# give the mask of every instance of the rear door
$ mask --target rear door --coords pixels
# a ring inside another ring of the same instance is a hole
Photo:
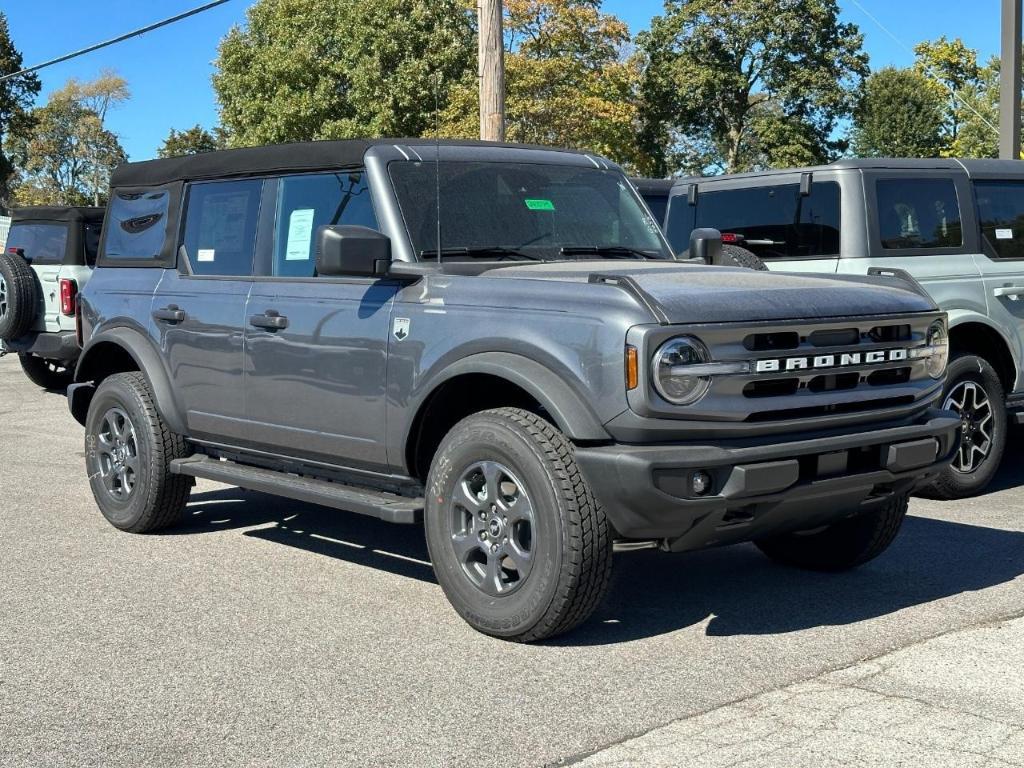
[[[315,276],[315,236],[318,227],[331,224],[349,224],[378,228],[365,173],[347,171],[288,176],[275,181],[273,246],[265,277],[256,280],[246,309],[246,407],[254,441],[261,449],[293,457],[376,470],[386,467],[385,426],[386,369],[391,309],[399,284],[375,278],[322,278]]]
[[[989,304],[989,316],[999,326],[1005,338],[1010,340],[1016,360],[1024,360],[1024,180],[979,180],[974,183],[975,195],[981,234],[981,248],[974,258],[983,278]]]
[[[713,228],[722,232],[724,242],[732,241],[756,254],[773,270],[832,273],[836,271],[841,249],[841,208],[842,196],[838,175],[831,172],[818,172],[812,175],[799,173],[775,174],[768,177],[731,179],[699,183],[695,196],[684,187],[672,198],[666,227],[672,248],[679,254],[687,249],[690,232],[695,228]]]
[[[979,247],[976,221],[968,179],[965,173],[941,170],[887,171],[864,171],[864,193],[867,204],[867,257],[851,256],[840,261],[839,272],[851,274],[866,274],[871,267],[904,269],[921,283],[940,307],[947,311],[965,310],[982,314],[988,313],[985,289],[974,255]]]
[[[264,181],[259,179],[190,183],[187,192],[178,270],[167,270],[156,291],[152,312],[155,330],[169,367],[172,384],[185,413],[190,435],[203,440],[244,442],[248,438],[243,380],[243,352],[246,304],[251,286]]]
[[[60,309],[59,276],[67,253],[69,238],[69,224],[65,222],[15,221],[12,226],[8,237],[7,248],[21,251],[30,264],[39,282],[40,291],[37,297],[40,303],[40,309],[31,330],[41,332],[57,332],[61,330]]]

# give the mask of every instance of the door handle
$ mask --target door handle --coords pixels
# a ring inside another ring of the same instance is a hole
[[[250,317],[249,322],[252,326],[269,330],[282,330],[288,328],[288,318],[277,313],[276,311],[268,310],[263,314]]]
[[[1018,300],[1024,293],[1024,287],[1010,286],[1005,286],[993,289],[993,295],[997,298],[1007,298],[1013,301]]]
[[[180,323],[184,321],[186,317],[186,313],[175,305],[172,304],[167,307],[153,311],[152,315],[155,320],[173,323]]]

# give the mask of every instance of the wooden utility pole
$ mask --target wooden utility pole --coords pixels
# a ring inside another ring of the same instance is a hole
[[[482,140],[497,141],[505,141],[505,93],[504,70],[503,15],[503,0],[478,0],[479,50],[478,54],[480,87],[480,136]]]
[[[1000,159],[1020,159],[1021,145],[1021,86],[1022,8],[1022,0],[1002,0],[1002,25],[1001,50],[1002,56],[1000,80]]]

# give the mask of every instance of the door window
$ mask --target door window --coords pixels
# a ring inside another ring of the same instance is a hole
[[[263,185],[262,179],[192,184],[189,191],[184,244],[194,275],[248,276],[252,274],[261,197]]]
[[[979,182],[975,184],[977,203],[986,253],[990,256],[1005,259],[1024,259],[1024,183],[1000,182]]]
[[[884,249],[915,249],[960,247],[963,243],[961,217],[954,181],[950,179],[879,179],[876,184],[880,239]]]
[[[360,171],[283,177],[279,183],[274,254],[274,276],[309,277],[315,275],[315,241],[317,228],[327,225],[358,225],[374,229],[378,227],[365,174]]]

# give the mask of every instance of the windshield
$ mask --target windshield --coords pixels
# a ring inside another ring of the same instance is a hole
[[[445,258],[471,257],[526,259],[635,258],[673,258],[658,228],[620,171],[547,164],[442,161],[439,165],[441,197],[441,246]],[[396,162],[388,168],[414,251],[425,259],[437,257],[437,177],[434,162]]]
[[[14,222],[11,227],[6,246],[9,250],[18,249],[23,251],[25,258],[36,264],[61,264],[64,260],[68,234],[68,227],[64,224],[43,224]]]

